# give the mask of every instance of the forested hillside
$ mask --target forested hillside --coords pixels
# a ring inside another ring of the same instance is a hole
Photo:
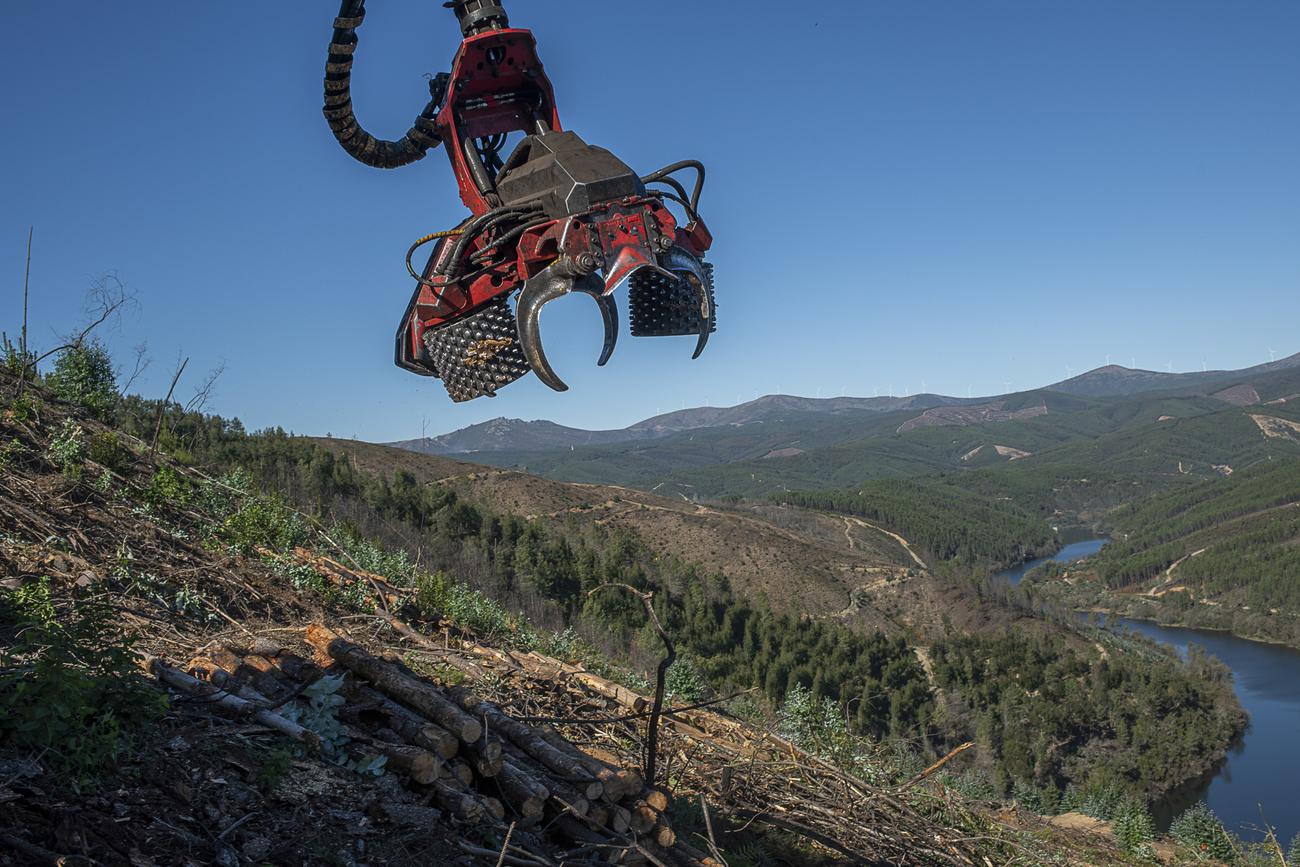
[[[383,584],[334,584],[286,559],[315,556],[301,546],[318,535],[363,568],[380,569],[422,617],[453,611],[457,625],[482,639],[533,649],[544,634],[557,653],[588,647],[605,672],[637,685],[655,665],[661,648],[635,596],[591,592],[614,583],[652,592],[654,608],[677,648],[672,688],[685,696],[735,693],[734,712],[783,724],[810,745],[829,735],[827,755],[895,750],[916,768],[971,739],[982,748],[953,784],[1047,809],[1113,791],[1138,803],[1211,766],[1242,721],[1230,691],[1216,670],[1139,648],[1100,645],[1098,635],[1068,618],[1058,623],[1007,607],[994,593],[981,600],[968,583],[943,585],[919,567],[896,571],[871,583],[896,602],[885,632],[866,628],[847,611],[840,617],[808,617],[788,611],[802,588],[786,583],[780,608],[762,594],[741,596],[724,577],[691,561],[691,551],[651,550],[635,531],[581,520],[567,509],[556,515],[521,515],[494,506],[493,470],[440,460],[424,478],[400,466],[411,454],[393,451],[391,472],[381,462],[363,469],[340,444],[289,436],[279,429],[249,434],[240,423],[162,403],[112,395],[111,363],[70,353],[49,381],[54,393],[99,415],[79,422],[39,390],[10,400],[4,411],[6,479],[6,531],[28,546],[32,519],[18,500],[54,486],[96,510],[160,521],[160,533],[192,547],[217,546],[229,559],[281,575],[284,594],[314,593],[327,604],[374,615],[386,605]],[[211,614],[202,591],[150,574],[122,579],[122,587],[207,621]],[[893,518],[932,527],[935,550],[985,558],[994,550],[977,537],[944,538],[934,511],[911,513],[908,502],[934,491],[922,485],[891,506]],[[974,498],[963,505],[985,526],[1035,520],[1007,506],[982,507]],[[959,629],[933,594],[941,590],[968,615]],[[1088,717],[1076,713],[1081,694],[1060,678],[1091,686]],[[122,549],[112,575],[133,576],[131,551]],[[1180,714],[1169,713],[1168,694],[1194,698]],[[83,388],[87,370],[99,372],[96,388]],[[1018,624],[1014,632],[998,631],[994,619]],[[127,472],[142,479],[125,486],[117,480]]]
[[[871,480],[862,484],[857,491],[790,492],[774,498],[804,508],[833,511],[862,517],[902,531],[913,545],[919,547],[935,567],[968,574],[977,569],[1010,565],[1053,551],[1058,545],[1057,535],[1046,521],[1011,504],[970,492],[938,479],[920,478],[894,481]]]

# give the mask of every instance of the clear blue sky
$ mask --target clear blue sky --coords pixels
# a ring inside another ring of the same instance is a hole
[[[392,334],[412,288],[400,258],[415,236],[454,225],[463,215],[443,152],[390,174],[355,164],[333,141],[319,113],[322,67],[336,2],[109,4],[12,0],[4,6],[7,42],[0,161],[0,261],[8,274],[0,291],[0,328],[16,332],[27,225],[35,224],[33,332],[38,341],[72,324],[90,278],[114,269],[139,293],[141,308],[110,339],[120,354],[146,339],[157,361],[141,390],[161,394],[171,360],[182,346],[195,373],[228,362],[212,408],[250,424],[380,440],[441,432],[500,415],[613,427],[683,405],[730,404],[762,392],[871,395],[876,390],[990,393],[1042,384],[1111,360],[1157,369],[1243,366],[1300,349],[1300,12],[1296,0],[1119,2],[754,2],[507,0],[514,24],[535,29],[566,125],[645,172],[687,156],[709,164],[703,209],[714,233],[721,328],[700,360],[690,361],[690,339],[623,340],[609,366],[596,369],[600,333],[595,307],[581,298],[551,304],[543,320],[549,355],[572,389],[558,396],[529,376],[492,399],[452,406],[439,385],[392,366]],[[362,123],[386,138],[402,132],[426,99],[424,74],[445,69],[458,41],[454,18],[434,1],[371,0],[353,83]]]

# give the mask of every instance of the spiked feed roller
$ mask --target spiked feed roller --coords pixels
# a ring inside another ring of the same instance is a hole
[[[457,0],[443,4],[458,16],[463,40],[448,72],[430,80],[430,100],[403,138],[394,142],[376,139],[359,126],[351,105],[350,76],[359,28],[365,17],[364,0],[344,0],[334,27],[326,70],[324,115],[344,150],[367,165],[392,169],[420,160],[432,148],[445,143],[463,203],[472,213],[458,228],[421,237],[408,251],[405,265],[418,284],[397,330],[395,364],[413,373],[440,378],[454,402],[490,395],[531,371],[554,391],[568,389],[547,360],[540,335],[540,314],[545,304],[572,293],[592,297],[601,313],[605,336],[596,363],[604,366],[615,348],[620,324],[614,291],[627,284],[633,336],[695,336],[697,358],[716,326],[712,266],[702,260],[713,239],[697,211],[705,173],[701,163],[687,159],[641,177],[609,151],[591,145],[561,126],[552,89],[530,31],[511,27],[502,4],[488,0]],[[411,258],[432,242],[431,255],[419,271]],[[690,193],[675,174],[693,170],[694,183]]]

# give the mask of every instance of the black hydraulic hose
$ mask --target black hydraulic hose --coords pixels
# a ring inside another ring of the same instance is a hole
[[[692,168],[696,170],[697,174],[696,182],[690,200],[691,210],[697,210],[700,197],[705,178],[705,169],[702,163],[696,160],[684,160],[672,164],[641,178],[642,182],[647,184],[656,181],[662,180],[668,176],[684,168]]]
[[[680,203],[684,208],[690,220],[698,220],[700,215],[693,209],[687,199],[672,192],[656,189],[648,191],[652,195],[668,199]]]
[[[422,159],[428,151],[441,142],[434,120],[439,110],[445,90],[445,79],[436,78],[430,82],[431,99],[402,139],[395,141],[377,139],[360,126],[353,111],[350,93],[350,73],[358,41],[356,31],[365,17],[364,0],[342,0],[339,15],[335,20],[326,68],[323,112],[339,144],[354,158],[369,166],[388,169],[404,166]]]

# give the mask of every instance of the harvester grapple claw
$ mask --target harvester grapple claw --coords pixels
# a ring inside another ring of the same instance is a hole
[[[629,280],[630,315],[632,336],[697,336],[697,341],[692,358],[699,358],[716,326],[716,306],[711,265],[679,246],[675,246],[661,257],[662,268],[638,270]]]
[[[443,4],[457,15],[463,39],[447,70],[429,81],[430,100],[402,139],[381,141],[362,128],[352,108],[351,73],[358,48],[358,30],[365,17],[365,0],[341,0],[326,61],[322,112],[337,141],[351,156],[372,167],[393,168],[414,163],[435,147],[444,147],[462,200],[471,213],[454,228],[422,235],[407,250],[404,265],[416,284],[395,335],[394,362],[405,371],[440,378],[454,402],[490,397],[531,370],[553,391],[568,390],[546,358],[538,323],[544,304],[575,291],[591,296],[599,307],[604,333],[597,365],[606,365],[615,349],[620,321],[613,293],[627,284],[632,335],[695,335],[694,357],[699,357],[717,324],[711,266],[702,261],[714,241],[698,210],[706,172],[699,160],[682,159],[643,176],[611,152],[562,127],[552,84],[544,71],[533,33],[511,25],[502,0],[451,0]],[[418,272],[412,256],[435,241],[426,265]],[[695,173],[690,191],[678,177],[679,172]]]
[[[596,303],[601,313],[603,328],[603,346],[596,366],[603,366],[608,362],[616,347],[619,325],[619,319],[617,305],[612,295],[605,293],[598,281],[580,279],[574,283],[574,290],[589,295]]]
[[[575,277],[553,264],[526,281],[519,295],[516,307],[516,315],[520,349],[531,368],[541,381],[553,390],[562,392],[568,389],[547,360],[540,335],[540,312],[547,303],[575,291],[594,297],[600,306],[605,327],[604,347],[598,363],[603,364],[612,353],[617,334],[617,314],[611,299],[603,295],[603,286],[599,279],[589,274]]]

